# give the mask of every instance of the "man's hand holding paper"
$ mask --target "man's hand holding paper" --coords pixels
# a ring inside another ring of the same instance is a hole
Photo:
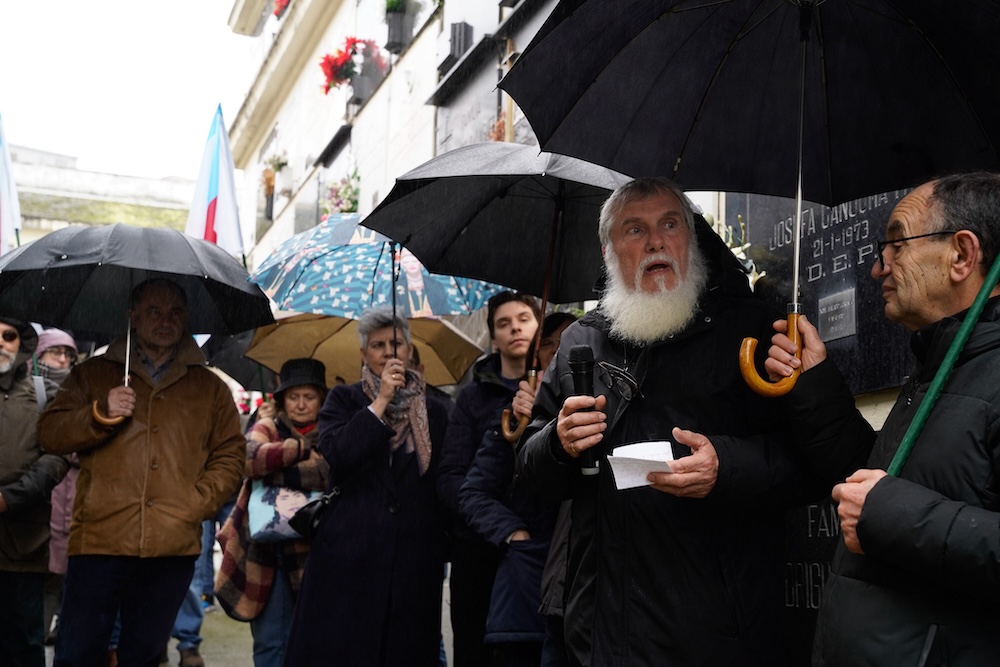
[[[652,484],[652,488],[681,497],[703,498],[713,489],[718,477],[719,459],[715,449],[710,440],[702,434],[674,427],[672,434],[676,442],[689,446],[693,450],[691,455],[674,460],[670,466],[672,472],[651,472],[647,478]]]

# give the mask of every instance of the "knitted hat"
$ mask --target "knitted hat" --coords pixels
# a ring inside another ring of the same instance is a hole
[[[48,349],[52,347],[62,346],[72,348],[76,353],[78,350],[74,338],[66,332],[55,328],[50,328],[42,331],[38,336],[38,344],[36,349],[36,353],[39,357]]]

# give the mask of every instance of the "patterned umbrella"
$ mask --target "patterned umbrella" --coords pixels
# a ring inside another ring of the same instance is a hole
[[[358,226],[358,214],[333,215],[316,227],[296,235],[284,242],[267,257],[250,279],[275,301],[280,309],[298,312],[331,315],[355,319],[367,308],[392,305],[393,269],[397,267],[400,275],[395,283],[397,311],[404,317],[469,314],[483,306],[490,297],[507,288],[478,280],[429,273],[413,255],[377,232]]]

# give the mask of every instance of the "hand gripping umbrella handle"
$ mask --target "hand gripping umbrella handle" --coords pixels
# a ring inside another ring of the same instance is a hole
[[[113,418],[107,417],[100,413],[97,400],[94,400],[92,404],[92,417],[94,421],[103,426],[115,426],[123,422],[125,418],[124,416],[120,416]]]
[[[515,443],[519,440],[529,421],[529,417],[523,415],[519,420],[515,429],[511,429],[512,409],[508,409],[503,410],[501,421],[501,428],[504,438],[510,443]],[[536,389],[537,379],[537,371],[534,369],[528,370],[527,381],[532,390]]]
[[[120,416],[113,418],[107,417],[102,414],[99,409],[98,400],[94,400],[92,404],[92,417],[94,421],[103,426],[116,426],[125,420],[125,416]],[[125,367],[124,378],[124,386],[129,386],[130,382],[129,378],[130,376],[129,370],[130,366],[131,336],[131,325],[127,326],[126,343]]]
[[[756,348],[758,343],[757,339],[748,337],[743,339],[739,355],[740,370],[745,382],[756,393],[762,396],[770,398],[781,396],[789,392],[795,385],[800,372],[799,368],[794,369],[792,375],[773,383],[766,380],[758,375],[754,360]],[[795,358],[801,358],[800,334],[797,325],[800,314],[798,304],[789,304],[788,309],[786,334],[796,346]]]

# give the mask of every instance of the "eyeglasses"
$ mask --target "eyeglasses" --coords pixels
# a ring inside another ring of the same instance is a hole
[[[10,329],[3,331],[0,335],[5,342],[13,342],[19,339],[19,333],[15,330]]]
[[[893,245],[897,249],[899,246],[894,245],[907,241],[923,238],[944,235],[949,235],[957,233],[957,230],[952,230],[948,231],[942,231],[934,232],[908,237],[878,241],[876,245],[878,261],[885,267],[884,252],[887,246]]]
[[[598,361],[597,364],[600,369],[599,376],[605,384],[616,391],[624,400],[629,401],[636,395],[641,395],[638,382],[627,370],[616,366],[605,361]]]
[[[50,354],[54,357],[61,357],[69,359],[71,361],[75,361],[77,355],[70,347],[55,346],[57,347],[50,347],[43,352],[43,356],[46,354]]]

